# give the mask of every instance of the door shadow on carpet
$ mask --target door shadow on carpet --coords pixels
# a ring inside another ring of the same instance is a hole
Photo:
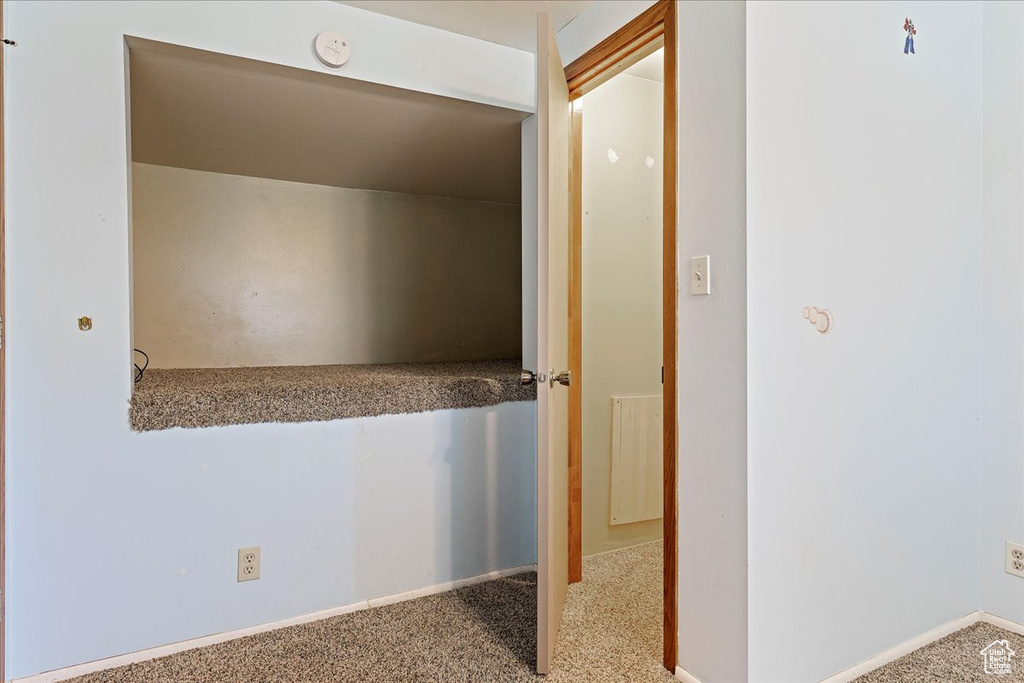
[[[537,646],[537,572],[525,572],[519,574],[470,586],[456,591],[458,599],[484,628],[488,631],[495,641],[506,649],[512,657],[530,673],[535,673]]]

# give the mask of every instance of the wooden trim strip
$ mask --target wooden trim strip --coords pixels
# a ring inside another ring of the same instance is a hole
[[[663,193],[663,331],[664,384],[663,389],[664,448],[663,475],[663,537],[664,559],[663,594],[663,666],[674,673],[678,659],[678,566],[677,441],[678,427],[677,404],[677,197],[677,99],[676,2],[669,2],[664,15],[663,32],[664,38]]]
[[[570,195],[569,333],[569,367],[573,381],[569,388],[568,420],[569,438],[568,459],[569,491],[568,502],[569,547],[568,552],[569,563],[568,579],[571,584],[582,580],[582,471],[583,463],[582,440],[582,386],[584,379],[582,373],[582,155],[583,111],[574,105],[571,116]]]
[[[659,0],[654,6],[624,26],[566,67],[565,72],[571,100],[575,99],[600,83],[600,79],[611,76],[608,72],[631,56],[649,46],[663,35],[665,19],[670,10],[674,13],[674,2],[670,0]]]

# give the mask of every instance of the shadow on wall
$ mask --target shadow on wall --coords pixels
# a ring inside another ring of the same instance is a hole
[[[520,402],[482,408],[415,414],[402,420],[362,419],[350,449],[355,460],[355,507],[364,514],[355,520],[356,530],[352,551],[358,560],[354,571],[357,592],[372,599],[473,577],[495,571],[534,564],[536,553],[536,506],[534,441],[535,403]],[[408,572],[383,572],[379,569],[397,564],[410,564]],[[404,586],[387,583],[387,575],[406,577]],[[384,539],[374,530],[383,528],[402,530]],[[395,481],[419,482],[399,491],[392,485]],[[373,443],[377,450],[363,450],[361,443]],[[536,610],[535,600],[531,598],[529,609]],[[387,433],[377,432],[386,426]]]
[[[467,434],[471,447],[438,449],[438,487],[451,487],[451,509],[438,511],[439,516],[447,515],[449,522],[447,529],[437,524],[439,545],[444,542],[443,534],[450,534],[451,556],[449,565],[456,576],[471,572],[468,566],[463,571],[458,565],[468,562],[494,570],[522,566],[536,561],[536,504],[535,457],[525,462],[510,455],[532,452],[535,439],[535,402],[523,403],[525,418],[517,424],[493,408],[486,408],[486,418]],[[536,582],[524,577],[502,579],[500,591],[464,590],[458,595],[462,603],[477,616],[481,627],[491,632],[514,656],[532,669],[536,663]],[[459,413],[452,413],[452,431],[465,428],[470,421]],[[508,451],[502,444],[526,442],[531,447]],[[439,571],[446,562],[438,561]]]

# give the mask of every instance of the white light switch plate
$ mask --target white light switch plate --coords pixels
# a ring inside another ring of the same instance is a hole
[[[709,256],[708,255],[691,258],[691,295],[709,295],[711,290]]]

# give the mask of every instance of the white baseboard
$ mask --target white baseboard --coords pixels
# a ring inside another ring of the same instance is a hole
[[[820,683],[846,683],[895,660],[913,651],[978,622],[984,622],[1011,632],[1024,635],[1024,625],[983,611],[975,611],[955,620],[951,621],[841,672],[825,679]],[[700,680],[678,665],[674,673],[675,677],[683,683],[701,683]]]
[[[411,600],[529,571],[536,571],[536,565],[526,565],[435,585],[416,590],[355,603],[277,621],[206,636],[76,665],[13,680],[9,683],[53,683],[100,671],[119,667],[163,657],[180,652],[220,643],[252,635],[359,611]]]
[[[683,683],[701,683],[701,681],[680,666],[677,665],[674,674],[675,677]]]
[[[975,611],[949,622],[927,632],[832,676],[826,678],[820,683],[847,683],[866,673],[878,668],[930,643],[980,621],[984,620],[985,612]]]
[[[1024,635],[1024,625],[998,616],[987,612],[980,612],[980,621],[990,624],[1003,629],[1020,635]]]

